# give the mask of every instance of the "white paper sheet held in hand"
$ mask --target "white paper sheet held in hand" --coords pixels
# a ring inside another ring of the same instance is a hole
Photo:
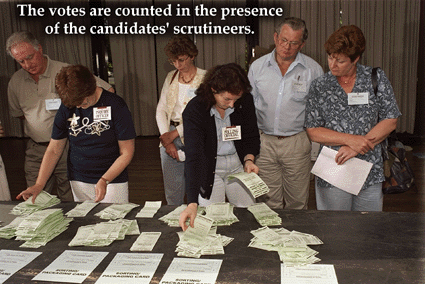
[[[352,194],[357,195],[361,189],[371,169],[373,164],[369,162],[353,157],[340,166],[335,161],[336,151],[327,147],[323,147],[311,171],[312,173],[333,185]]]

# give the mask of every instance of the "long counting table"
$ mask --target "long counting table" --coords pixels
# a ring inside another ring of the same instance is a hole
[[[425,213],[363,212],[277,210],[283,221],[282,228],[317,235],[325,244],[311,247],[319,252],[320,264],[334,264],[339,284],[366,283],[392,283],[396,284],[407,283],[425,283]],[[235,238],[226,248],[224,255],[203,256],[201,258],[224,259],[216,283],[280,283],[280,261],[277,252],[270,252],[247,247],[253,235],[249,232],[260,227],[251,213],[245,209],[236,208],[234,213],[240,221],[229,226],[218,227],[218,233]],[[130,247],[138,236],[126,236],[125,241],[114,241],[109,247],[68,247],[68,243],[75,235],[78,227],[105,221],[93,215],[110,204],[99,204],[84,218],[75,218],[68,229],[45,246],[38,249],[27,249],[18,247],[22,241],[0,239],[0,249],[38,251],[43,253],[32,262],[9,278],[5,283],[47,283],[30,280],[57,258],[64,250],[105,251],[109,253],[101,263],[83,283],[94,283],[106,268],[117,252],[130,252]],[[163,253],[164,255],[150,283],[159,283],[176,254],[174,250],[178,241],[177,233],[181,228],[172,228],[157,219],[173,210],[175,206],[163,206],[152,219],[137,219],[141,232],[159,231],[163,233],[151,253]],[[0,202],[0,220],[8,223],[12,216],[7,213],[17,202]],[[77,203],[63,203],[57,206],[66,212],[73,208]],[[125,219],[134,219],[141,206],[134,209],[127,215]]]

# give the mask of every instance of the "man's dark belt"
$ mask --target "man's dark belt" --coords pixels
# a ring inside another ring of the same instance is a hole
[[[283,139],[294,136],[294,135],[285,136],[281,136],[271,135],[267,134],[262,131],[260,132],[263,134],[265,134],[269,136],[275,137],[280,140]]]
[[[37,142],[31,139],[34,143],[38,145],[47,147],[49,144],[49,142]]]
[[[170,121],[170,125],[175,127],[179,126],[180,122]]]
[[[287,138],[292,136],[293,135],[289,136],[274,136],[278,138],[276,139],[280,139],[279,140]]]

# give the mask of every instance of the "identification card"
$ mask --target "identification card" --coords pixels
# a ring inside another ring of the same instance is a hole
[[[111,120],[111,107],[109,106],[105,106],[103,107],[94,107],[93,110],[93,120],[96,121],[100,121]]]
[[[293,87],[293,91],[298,92],[306,92],[307,90],[306,82],[300,81],[294,81],[292,87]]]
[[[55,98],[57,99],[46,99],[45,102],[46,106],[46,110],[58,110],[61,104],[61,99],[59,98]]]
[[[348,105],[357,105],[368,104],[369,102],[368,103],[369,92],[364,92],[362,93],[349,93],[348,96]]]
[[[223,141],[241,140],[241,127],[239,124],[238,126],[234,126],[226,127],[222,128],[222,133]]]

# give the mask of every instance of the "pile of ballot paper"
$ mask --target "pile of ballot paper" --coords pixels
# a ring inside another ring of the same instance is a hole
[[[180,213],[184,211],[187,207],[187,205],[186,204],[182,204],[169,213],[157,219],[164,222],[168,224],[168,226],[173,227],[179,227],[179,223]]]
[[[215,203],[206,207],[205,210],[206,216],[214,220],[213,225],[214,226],[227,226],[239,221],[238,218],[234,215],[233,210],[234,206],[229,203]]]
[[[162,203],[161,201],[146,201],[145,204],[145,206],[137,213],[136,218],[153,218],[153,217],[161,207]]]
[[[180,239],[177,245],[176,251],[178,256],[199,258],[203,255],[209,255],[224,254],[224,247],[228,245],[234,239],[216,233],[217,227],[213,227],[214,220],[203,215],[197,215],[194,222],[194,227],[190,227],[184,232],[179,232],[178,234]]]
[[[25,201],[20,203],[14,207],[13,208],[10,213],[14,215],[28,215],[33,213],[37,211],[45,209],[60,203],[60,199],[59,199],[55,196],[48,193],[44,191],[41,191],[37,196],[33,205],[32,201],[32,197],[29,198]]]
[[[16,217],[12,222],[5,226],[1,228],[0,229],[0,238],[6,239],[10,239],[16,236],[16,230],[19,224],[23,221],[24,217],[18,216],[20,217]]]
[[[97,216],[101,218],[102,219],[106,219],[110,220],[121,219],[125,217],[132,209],[139,206],[139,205],[131,203],[127,203],[125,204],[113,204],[109,206],[101,211],[95,214],[95,216]]]
[[[66,213],[65,213],[67,217],[85,217],[92,209],[98,205],[98,203],[88,200],[87,200],[80,204],[77,204],[74,208]]]
[[[70,218],[65,218],[61,209],[44,209],[46,210],[37,211],[30,215],[26,216],[18,217],[8,225],[0,229],[0,237],[9,239],[16,236],[16,240],[22,240],[27,241],[19,247],[36,248],[46,245],[51,240],[66,230],[69,224],[74,219]]]
[[[246,173],[245,171],[234,174],[228,176],[228,180],[231,181],[236,178],[237,179],[244,184],[247,189],[248,189],[254,198],[256,198],[269,192],[270,190],[263,180],[255,173],[254,172],[248,173]]]
[[[267,227],[263,227],[256,230],[250,231],[254,236],[248,247],[252,247],[269,251],[277,251],[282,262],[286,265],[299,265],[312,264],[320,261],[321,260],[315,256],[319,253],[307,246],[310,245],[319,245],[324,243],[320,239],[313,235],[287,230],[283,228],[273,229]]]
[[[264,203],[257,203],[252,205],[247,208],[254,216],[258,223],[262,226],[278,226],[282,225],[282,220],[276,212],[271,209]]]
[[[77,232],[75,236],[67,246],[106,246],[110,245],[113,241],[118,240],[124,240],[126,235],[139,235],[140,233],[138,225],[136,220],[119,219],[117,220],[112,220],[107,222],[103,222],[92,225],[83,226],[79,227]]]

